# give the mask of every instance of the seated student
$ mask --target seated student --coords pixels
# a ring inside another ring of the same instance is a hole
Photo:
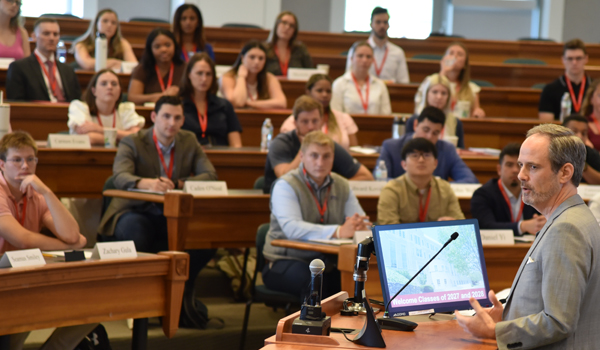
[[[11,63],[8,68],[6,82],[6,96],[8,100],[34,101],[68,102],[81,97],[81,91],[80,84],[72,67],[55,59],[57,44],[60,38],[60,30],[58,22],[52,18],[43,17],[36,20],[34,26],[33,37],[36,44],[34,54]]]
[[[261,109],[282,109],[287,107],[287,100],[278,80],[272,73],[267,72],[265,60],[266,60],[266,49],[263,44],[256,40],[252,40],[243,47],[238,57],[229,71],[222,76],[219,82],[222,95],[231,102],[235,108],[240,108],[247,107]]]
[[[369,74],[369,70],[373,62],[373,49],[367,41],[358,41],[353,44],[350,50],[352,53],[350,70],[333,82],[332,93],[331,108],[350,114],[365,114],[388,115],[392,113],[389,93],[385,82],[374,75]]]
[[[29,56],[31,53],[29,42],[29,36],[26,29],[21,24],[22,21],[20,16],[21,10],[21,0],[2,0],[0,3],[0,58],[11,58],[18,60]]]
[[[185,121],[182,128],[194,132],[201,145],[215,145],[235,147],[242,147],[241,134],[242,128],[231,103],[225,99],[215,96],[218,89],[214,63],[207,53],[200,53],[192,56],[188,63],[180,84],[181,88],[180,94],[183,99]]]
[[[447,78],[436,73],[430,76],[428,80],[426,80],[425,95],[426,96],[425,107],[432,106],[444,111],[446,119],[441,136],[454,136],[458,137],[457,143],[457,147],[464,149],[464,133],[462,121],[454,115],[450,109],[451,99],[451,88],[450,83]],[[405,132],[414,132],[414,127],[415,121],[418,117],[418,114],[413,114],[406,122]]]
[[[595,79],[588,87],[586,83],[586,87],[587,91],[583,100],[580,114],[586,117],[588,121],[588,140],[584,142],[589,146],[597,150],[600,150],[600,79]]]
[[[194,134],[188,131],[180,130],[184,121],[183,110],[180,98],[176,96],[163,96],[157,102],[151,116],[154,126],[124,138],[119,145],[113,167],[113,176],[115,188],[124,190],[134,188],[161,192],[183,188],[185,180],[203,181],[208,180],[216,180],[217,176],[214,168],[203,151]],[[97,231],[107,239],[116,241],[133,240],[138,251],[155,253],[159,251],[168,250],[167,229],[167,222],[163,212],[162,205],[118,198],[113,198],[103,216]],[[214,255],[215,250],[193,250],[188,252],[190,256],[190,265],[189,278],[185,285],[180,326],[201,328],[201,322],[196,314],[198,301],[194,301],[194,283],[199,272]]]
[[[175,12],[172,25],[172,30],[182,51],[182,58],[187,62],[196,53],[206,52],[214,62],[215,56],[212,45],[206,42],[203,23],[203,18],[199,8],[193,4],[186,3],[179,6]]]
[[[263,250],[265,257],[270,263],[265,266],[262,273],[264,284],[271,289],[303,297],[309,284],[311,276],[309,265],[313,259],[320,258],[326,261],[323,285],[323,298],[339,292],[341,288],[339,271],[332,269],[336,262],[320,253],[271,246],[271,241],[278,239],[304,240],[315,239],[350,238],[354,236],[355,231],[368,229],[368,219],[345,178],[332,171],[335,158],[335,143],[326,135],[319,130],[308,133],[303,139],[299,155],[301,162],[299,167],[286,174],[275,182],[271,198],[271,214],[270,227]]]
[[[181,57],[181,49],[177,43],[174,36],[169,30],[162,28],[155,28],[148,36],[146,42],[143,55],[139,65],[132,71],[130,84],[128,91],[128,100],[138,104],[143,104],[147,102],[156,102],[161,96],[168,95],[177,95],[179,92],[179,83],[184,73],[185,67],[185,63]]]
[[[90,142],[95,145],[104,145],[104,128],[117,128],[117,141],[121,141],[125,137],[138,131],[145,125],[145,118],[138,115],[132,102],[121,102],[122,98],[122,93],[118,76],[111,69],[104,69],[95,74],[92,78],[88,86],[84,95],[84,101],[76,100],[72,101],[69,107],[68,118],[68,126],[71,134],[88,134],[90,138]]]
[[[301,162],[300,151],[302,139],[310,132],[321,129],[322,121],[323,108],[321,104],[310,96],[304,95],[298,98],[294,104],[293,113],[295,120],[296,129],[286,133],[280,133],[271,142],[267,155],[267,160],[265,166],[264,193],[270,193],[272,183],[278,178],[292,170],[297,168]],[[359,163],[342,147],[335,142],[335,154],[333,166],[333,171],[348,179],[355,180],[373,180],[373,176],[365,166]]]
[[[521,198],[521,181],[517,178],[521,168],[518,163],[520,144],[516,143],[510,143],[503,148],[499,157],[499,163],[497,167],[499,178],[491,179],[473,193],[471,201],[471,211],[473,218],[478,219],[481,229],[512,229],[516,237],[526,233],[537,234],[546,223],[546,218],[538,213],[533,207],[524,204]]]
[[[289,11],[283,11],[277,17],[273,29],[270,33],[266,46],[267,48],[266,67],[267,71],[277,76],[282,76],[287,77],[288,67],[305,68],[313,68],[313,62],[306,46],[302,43],[296,40],[299,29],[298,22],[296,15]]]
[[[539,102],[538,110],[539,119],[545,123],[560,119],[561,109],[561,101],[565,93],[569,94],[571,101],[571,109],[568,114],[581,114],[583,110],[582,105],[582,100],[592,81],[590,77],[585,74],[585,66],[588,61],[588,55],[584,43],[579,39],[574,39],[564,43],[563,50],[562,62],[565,69],[565,73],[554,81],[546,85],[542,91]]]
[[[129,42],[121,36],[120,24],[116,12],[111,9],[104,9],[99,11],[94,20],[90,22],[88,29],[82,36],[74,40],[71,49],[74,53],[77,64],[84,70],[95,70],[95,41],[98,33],[105,34],[108,43],[107,68],[120,71],[121,67],[123,61],[130,62],[137,62],[137,59]]]
[[[32,137],[26,132],[18,131],[5,135],[0,141],[0,217],[0,254],[13,250],[38,248],[42,250],[68,250],[84,248],[86,242],[85,237],[79,233],[79,228],[77,223],[57,197],[35,174],[37,162],[37,146]],[[42,349],[73,349],[89,333],[95,328],[97,324],[81,325],[57,328]],[[29,333],[10,334],[10,349],[21,349]],[[43,227],[49,229],[53,235],[40,234]]]
[[[405,144],[402,150],[402,160],[401,164],[406,173],[388,182],[381,192],[378,203],[378,213],[377,217],[379,225],[465,219],[464,215],[461,210],[459,202],[448,182],[432,175],[437,165],[437,150],[433,143],[424,138],[413,138]]]
[[[564,126],[574,132],[586,145],[586,159],[581,181],[590,184],[600,184],[600,153],[589,145],[590,141],[588,138],[588,131],[589,126],[588,121],[585,117],[578,115],[572,115],[564,119],[563,126]]]
[[[329,76],[322,74],[313,74],[306,83],[306,88],[305,93],[313,98],[322,104],[324,111],[322,131],[347,150],[352,146],[358,145],[357,135],[358,128],[352,117],[348,114],[330,108],[331,94],[331,86],[332,82]],[[293,115],[288,116],[280,128],[280,133],[286,133],[296,128]]]
[[[481,118],[485,117],[485,111],[480,107],[479,94],[481,88],[476,84],[470,81],[470,74],[469,57],[467,49],[462,43],[454,42],[449,45],[444,56],[440,62],[440,70],[439,75],[445,76],[450,82],[451,86],[451,110],[457,117],[461,117],[462,111],[458,111],[457,108],[463,105],[468,112],[466,116],[471,117]],[[427,76],[420,86],[415,96],[415,114],[419,114],[424,107],[425,101],[425,89],[431,76]]]
[[[383,142],[380,155],[378,159],[377,164],[382,160],[384,161],[387,169],[389,178],[397,178],[406,171],[401,167],[401,153],[405,144],[413,138],[422,137],[427,139],[431,142],[436,145],[438,163],[433,175],[440,177],[445,180],[451,179],[457,183],[480,183],[473,173],[458,155],[455,147],[450,143],[439,139],[445,120],[445,114],[439,109],[431,106],[424,108],[415,122],[414,133],[407,133],[398,139],[388,139]]]

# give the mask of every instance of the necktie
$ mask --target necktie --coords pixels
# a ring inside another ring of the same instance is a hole
[[[66,100],[63,93],[61,88],[56,80],[56,77],[54,73],[53,66],[54,62],[47,60],[46,63],[48,67],[48,73],[49,71],[48,77],[50,86],[52,90],[52,92],[54,96],[57,100],[59,102],[65,102]]]

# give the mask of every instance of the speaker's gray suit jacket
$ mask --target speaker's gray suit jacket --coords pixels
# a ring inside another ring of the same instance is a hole
[[[600,227],[589,209],[579,195],[573,195],[562,203],[549,217],[546,224],[538,234],[520,267],[515,278],[504,310],[503,321],[496,325],[495,331],[499,349],[529,349],[533,348],[552,349],[600,349]]]

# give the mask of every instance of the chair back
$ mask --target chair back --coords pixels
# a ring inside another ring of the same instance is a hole
[[[265,261],[263,253],[263,248],[265,244],[266,240],[266,236],[270,228],[270,223],[264,223],[259,226],[257,230],[256,241],[256,255],[257,253],[256,262],[256,267],[255,271],[262,271],[263,267],[264,267]]]

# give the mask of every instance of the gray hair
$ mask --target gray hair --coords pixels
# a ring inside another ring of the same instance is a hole
[[[527,138],[535,134],[541,134],[549,138],[550,143],[549,148],[549,158],[553,172],[557,173],[564,164],[569,163],[573,165],[574,170],[571,182],[577,187],[581,180],[586,157],[586,147],[582,140],[576,136],[570,129],[556,124],[541,124],[529,130],[527,134]]]

